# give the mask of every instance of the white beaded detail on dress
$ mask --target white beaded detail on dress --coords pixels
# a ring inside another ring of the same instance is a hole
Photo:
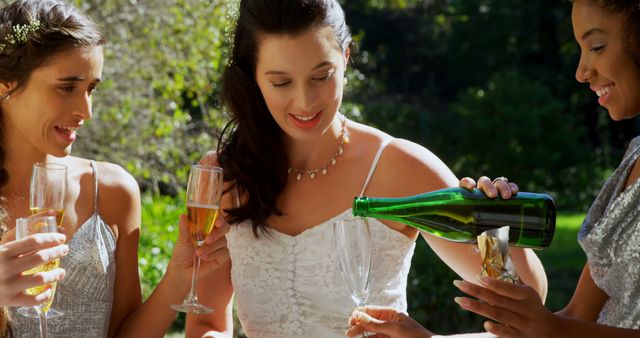
[[[355,305],[339,271],[333,245],[333,222],[341,218],[352,217],[350,209],[333,218],[313,227],[296,236],[290,236],[271,229],[271,235],[255,238],[250,221],[233,226],[227,237],[232,263],[231,275],[237,304],[237,311],[244,331],[249,338],[292,337],[344,337],[348,316]],[[406,283],[415,241],[392,229],[375,219],[369,219],[374,243],[372,279],[369,303],[390,306],[406,312]]]
[[[295,237],[270,229],[269,235],[254,236],[251,222],[247,221],[233,226],[226,237],[232,263],[231,274],[238,314],[243,330],[249,338],[343,338],[346,331],[348,317],[355,306],[339,269],[333,243],[333,222],[353,216],[350,208],[322,223],[307,229]],[[371,230],[374,254],[372,260],[371,284],[368,303],[392,307],[405,312],[407,307],[406,296],[407,277],[416,242],[375,219],[369,218],[368,222]],[[392,139],[388,138],[382,142],[372,163],[361,194],[365,192],[383,151]]]

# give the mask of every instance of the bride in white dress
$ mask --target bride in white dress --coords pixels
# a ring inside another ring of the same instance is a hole
[[[231,121],[215,155],[207,155],[201,162],[215,163],[223,167],[228,188],[223,205],[224,217],[232,226],[227,238],[231,261],[199,283],[201,302],[216,309],[211,315],[189,315],[187,319],[187,337],[230,337],[233,333],[232,311],[234,295],[242,328],[248,337],[343,337],[347,327],[347,319],[354,305],[338,269],[332,243],[332,222],[351,216],[351,204],[354,196],[361,194],[392,197],[410,195],[458,185],[458,179],[436,156],[420,145],[392,137],[377,129],[346,119],[339,111],[346,82],[345,72],[352,49],[352,41],[341,6],[334,0],[241,0],[232,54],[224,74],[222,102],[231,114]],[[370,220],[374,242],[373,272],[369,302],[407,311],[406,291],[407,276],[418,230],[399,223]],[[452,243],[424,234],[431,248],[464,279],[473,281],[480,269],[480,259],[467,245]],[[547,284],[543,268],[531,250],[513,249],[512,256],[522,279],[545,297]]]

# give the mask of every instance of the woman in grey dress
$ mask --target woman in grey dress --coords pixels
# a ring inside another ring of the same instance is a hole
[[[586,216],[579,233],[578,240],[588,258],[571,301],[564,309],[554,314],[544,307],[538,295],[530,286],[514,285],[494,280],[482,280],[480,286],[460,281],[453,282],[462,291],[482,301],[461,297],[455,299],[460,307],[497,321],[484,323],[486,330],[501,337],[640,337],[640,184],[638,180],[640,176],[640,136],[632,140],[620,165],[606,182]],[[588,84],[598,99],[599,104],[608,110],[610,117],[615,121],[636,117],[640,112],[640,0],[573,0],[572,18],[575,37],[581,49],[581,57],[575,76],[579,82]],[[387,309],[368,309],[369,314],[358,314],[363,320],[354,319],[351,335],[364,330],[387,334],[393,337],[432,337],[430,333],[406,316]],[[474,180],[466,179],[460,184],[469,187],[475,186]],[[489,180],[484,178],[478,182],[480,187],[487,185]]]
[[[62,317],[51,319],[48,324],[50,333],[57,337],[105,337],[109,336],[162,337],[171,324],[176,314],[169,305],[181,302],[189,289],[194,251],[188,234],[186,216],[180,219],[180,235],[165,275],[150,297],[142,303],[137,261],[137,251],[140,228],[140,194],[136,181],[118,165],[71,156],[70,152],[78,131],[92,115],[91,95],[102,77],[104,39],[93,22],[64,0],[18,0],[0,8],[0,169],[0,206],[6,213],[5,224],[12,225],[16,218],[29,215],[29,178],[32,165],[37,162],[54,162],[66,165],[68,169],[68,190],[63,221],[69,252],[60,262],[66,277],[59,283],[52,307],[65,312]],[[215,230],[207,240],[208,245],[197,253],[203,258],[202,275],[215,269],[228,258],[224,239],[225,227]],[[35,337],[38,331],[36,319],[23,317],[13,311],[9,326],[14,337]],[[8,241],[12,239],[8,234],[3,240]]]

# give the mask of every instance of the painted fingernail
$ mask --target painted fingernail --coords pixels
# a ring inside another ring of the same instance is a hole
[[[466,292],[470,291],[470,287],[468,283],[464,281],[456,280],[454,280],[453,283],[456,287],[462,291]]]
[[[454,297],[454,301],[462,307],[464,308],[468,308],[470,305],[470,304],[469,300],[463,297]]]

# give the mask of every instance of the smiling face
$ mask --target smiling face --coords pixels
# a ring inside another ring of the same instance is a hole
[[[640,113],[640,72],[628,48],[630,48],[638,54],[640,44],[637,37],[633,36],[629,37],[629,33],[625,32],[625,25],[627,18],[624,13],[608,13],[592,3],[588,0],[574,0],[572,19],[575,38],[581,49],[580,61],[576,73],[576,79],[583,83],[589,83],[590,87],[597,95],[599,104],[606,108],[613,120],[619,120],[631,118]]]
[[[311,140],[324,133],[330,126],[340,106],[343,93],[345,69],[348,57],[343,53],[330,27],[311,29],[296,35],[260,35],[256,68],[256,80],[271,114],[278,125],[291,138],[301,140]]]
[[[54,56],[51,61],[33,71],[27,82],[2,102],[2,121],[5,132],[5,142],[11,150],[17,147],[23,149],[35,149],[35,151],[59,157],[68,155],[76,138],[76,131],[92,116],[91,95],[101,78],[103,63],[102,47],[77,47]],[[6,93],[15,87],[15,83],[1,83],[0,94]]]

